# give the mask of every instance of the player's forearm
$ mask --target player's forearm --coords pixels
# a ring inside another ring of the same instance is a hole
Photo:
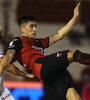
[[[79,14],[79,8],[80,4],[79,2],[74,10],[74,14],[72,19],[62,28],[55,34],[50,36],[49,39],[49,46],[61,39],[66,35],[68,34],[68,33],[72,28],[76,22],[78,18]]]
[[[78,18],[79,17],[73,17],[63,28],[59,30],[57,34],[58,34],[59,38],[58,36],[58,39],[62,39],[65,35],[67,35],[75,24]]]
[[[78,18],[79,17],[73,17],[68,23],[55,34],[50,36],[49,39],[49,46],[56,42],[60,40],[66,35],[67,35],[72,28],[75,24]]]
[[[23,71],[22,71],[14,65],[13,64],[9,64],[6,70],[9,71],[9,72],[14,74],[17,75],[30,78],[34,78],[34,75],[33,74],[29,74]]]
[[[5,55],[0,64],[0,76],[4,70],[5,69],[6,69],[12,60],[13,56],[14,56],[15,52],[14,50],[9,51],[11,50],[7,51],[6,55]]]
[[[0,73],[1,75],[4,70],[8,65],[11,61],[11,60],[10,56],[9,58],[7,54],[2,60],[1,64],[0,65]]]
[[[9,64],[6,70],[9,71],[9,72],[14,74],[17,75],[21,76],[26,77],[26,73],[24,72],[23,72],[14,65],[13,64]]]
[[[13,64],[9,64],[6,70],[9,71],[9,72],[14,74],[17,75],[26,77],[26,73],[23,72],[14,65]]]

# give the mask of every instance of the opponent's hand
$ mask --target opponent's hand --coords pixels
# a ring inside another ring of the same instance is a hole
[[[74,16],[72,16],[77,18],[79,15],[79,13],[80,1],[75,8],[74,11]]]

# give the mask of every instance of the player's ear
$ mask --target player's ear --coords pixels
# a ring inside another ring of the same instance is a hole
[[[21,24],[20,26],[20,30],[23,34],[25,30],[25,29]]]

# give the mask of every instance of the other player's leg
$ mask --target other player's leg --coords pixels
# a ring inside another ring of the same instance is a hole
[[[0,98],[0,100],[15,100],[11,94],[6,87],[5,89],[4,87],[4,90],[1,95]]]

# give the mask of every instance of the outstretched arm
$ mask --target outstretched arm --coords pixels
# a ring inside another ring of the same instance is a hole
[[[74,14],[72,18],[64,27],[59,30],[58,31],[57,33],[50,36],[49,39],[49,46],[61,39],[66,35],[67,35],[70,30],[71,30],[78,18],[79,14],[79,8],[80,4],[79,2],[74,10]]]

